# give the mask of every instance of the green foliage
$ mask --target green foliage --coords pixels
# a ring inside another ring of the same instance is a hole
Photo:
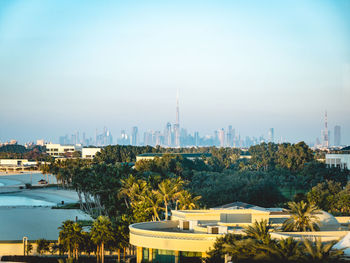
[[[185,209],[193,209],[198,207],[198,201],[200,197],[195,197],[188,191],[183,188],[187,183],[179,177],[160,180],[156,177],[151,176],[146,179],[136,179],[134,176],[130,175],[127,179],[121,180],[122,186],[118,196],[124,199],[128,208],[130,208],[133,214],[134,222],[140,222],[152,220],[154,221],[161,220],[161,212],[165,210],[164,217],[168,214],[169,209],[178,209],[176,208]]]
[[[238,171],[226,170],[222,173],[212,172],[195,172],[193,177],[188,187],[191,192],[202,197],[201,201],[208,207],[212,207],[236,201],[240,201],[262,206],[265,207],[272,207],[285,201],[285,199],[280,191],[278,187],[282,180],[274,177],[281,177],[281,175],[274,175],[270,172],[258,171]],[[264,199],[260,197],[264,195]]]
[[[36,239],[37,249],[37,254],[38,252],[41,256],[44,253],[49,251],[50,249],[50,242],[48,240],[44,239],[38,239],[37,241]]]
[[[326,262],[339,262],[339,257],[344,254],[342,250],[333,250],[332,252],[332,247],[338,242],[334,241],[330,242],[323,244],[320,238],[316,238],[314,243],[307,239],[304,240],[304,245],[306,253],[306,260],[309,262],[321,263]]]
[[[30,243],[29,242],[26,246],[25,251],[26,249],[26,255],[28,255],[32,252],[33,248],[33,245]]]
[[[0,147],[0,159],[25,159],[41,161],[46,159],[46,155],[44,151],[44,147],[38,146],[33,147],[35,148],[28,149],[21,145],[5,145]]]
[[[59,244],[63,246],[64,249],[68,251],[68,252],[69,258],[73,252],[75,258],[79,257],[78,256],[78,251],[81,250],[82,244],[84,239],[82,229],[82,227],[77,223],[72,222],[74,221],[68,220],[64,222],[62,226],[58,228],[60,230],[59,235]]]
[[[327,182],[320,183],[311,189],[307,194],[307,198],[309,202],[313,204],[326,211],[336,215],[350,215],[350,184],[349,182],[343,190],[340,182],[326,181]]]
[[[322,243],[320,239],[316,239],[314,243],[307,239],[302,242],[299,242],[290,237],[286,239],[274,240],[267,238],[260,239],[259,235],[252,235],[246,236],[230,234],[226,234],[225,236],[218,238],[214,244],[213,249],[208,252],[209,257],[205,261],[208,263],[223,263],[225,256],[230,256],[232,262],[238,263],[247,262],[257,262],[261,263],[274,262],[288,262],[292,263],[301,262],[322,262],[326,263],[331,262],[340,262],[339,257],[343,254],[343,250],[332,250],[333,245],[337,242]],[[254,233],[262,232],[259,225],[264,224],[260,222],[253,226],[251,230]]]
[[[267,220],[264,220],[260,221],[255,221],[253,224],[246,227],[245,226],[244,233],[249,237],[258,240],[262,241],[262,243],[267,244],[269,244],[271,241],[271,236],[269,232],[269,231],[271,228],[272,227],[268,224]]]
[[[114,235],[112,226],[111,222],[108,217],[103,216],[99,216],[94,222],[92,227],[91,230],[91,238],[93,242],[97,245],[100,245],[108,242],[115,239],[115,235]]]
[[[288,202],[290,217],[283,223],[282,230],[288,232],[294,232],[317,231],[319,230],[317,213],[320,211],[315,205],[302,201],[298,203],[294,202]]]
[[[143,153],[157,152],[156,148],[154,148],[150,146],[130,146],[116,145],[114,146],[110,146],[104,147],[101,151],[96,154],[94,158],[94,162],[99,163],[112,164],[128,162],[135,162],[136,160],[136,156]]]

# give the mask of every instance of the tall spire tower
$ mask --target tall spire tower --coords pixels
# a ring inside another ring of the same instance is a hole
[[[176,124],[179,125],[179,90],[177,90],[177,94],[176,105]]]
[[[180,147],[180,132],[179,115],[179,90],[177,90],[176,107],[176,124],[174,125],[175,135],[175,143],[176,147]]]
[[[328,147],[327,148],[329,147],[329,142],[328,129],[328,125],[327,110],[325,113],[325,119],[323,135],[323,143],[324,147]]]

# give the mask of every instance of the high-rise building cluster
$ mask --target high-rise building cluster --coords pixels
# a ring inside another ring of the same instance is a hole
[[[258,138],[248,136],[244,138],[239,135],[236,135],[235,129],[230,125],[226,131],[224,128],[214,131],[214,134],[201,137],[198,131],[191,134],[185,129],[180,126],[179,94],[177,92],[176,107],[176,116],[175,123],[168,122],[165,126],[163,131],[157,130],[149,130],[144,132],[143,136],[139,135],[139,130],[136,126],[131,129],[131,133],[128,134],[125,130],[122,130],[120,135],[117,140],[117,144],[124,145],[144,145],[170,147],[180,147],[203,146],[234,147],[247,147],[264,142],[274,142],[274,129],[270,128],[267,140],[262,135]]]
[[[176,112],[175,123],[167,122],[163,130],[150,130],[140,133],[140,129],[136,126],[132,127],[129,132],[123,129],[115,142],[109,130],[106,127],[100,135],[96,130],[95,139],[85,137],[85,132],[81,138],[79,132],[76,132],[70,136],[67,135],[60,137],[59,142],[62,145],[75,145],[80,144],[84,146],[92,145],[99,146],[104,146],[116,143],[120,145],[125,145],[142,146],[148,145],[152,146],[173,147],[187,147],[206,146],[229,147],[239,147],[243,148],[262,143],[263,142],[275,142],[274,135],[274,128],[269,128],[267,139],[263,136],[257,137],[242,136],[236,132],[232,125],[229,125],[227,129],[222,128],[214,131],[214,133],[210,135],[201,136],[197,130],[192,134],[180,126],[180,118],[179,93],[177,93],[176,104]]]
[[[211,135],[200,136],[199,132],[197,131],[192,134],[182,127],[177,140],[177,124],[172,125],[168,122],[163,131],[155,130],[148,130],[143,133],[143,141],[139,141],[135,144],[132,140],[133,135],[128,135],[123,129],[117,143],[123,145],[144,145],[170,147],[187,147],[206,146],[229,147],[240,147],[244,148],[264,142],[274,142],[273,137],[269,136],[267,140],[264,136],[256,137],[252,137],[248,136],[244,137],[235,134],[235,129],[233,129],[231,125],[226,130],[223,128],[217,130]],[[135,126],[132,130],[134,135]]]
[[[342,146],[341,139],[341,127],[340,125],[336,125],[334,126],[333,145],[331,142],[331,132],[328,128],[328,118],[327,111],[325,112],[324,121],[324,127],[321,131],[321,140],[318,139],[320,138],[316,138],[315,147],[317,148],[321,148],[338,147]]]
[[[60,136],[59,139],[59,144],[64,145],[78,145],[87,146],[91,145],[100,146],[104,146],[113,144],[113,138],[109,130],[105,127],[101,133],[98,133],[98,131],[96,128],[95,138],[89,137],[89,139],[84,131],[81,135],[78,130],[74,133],[70,135],[66,134],[65,136]]]

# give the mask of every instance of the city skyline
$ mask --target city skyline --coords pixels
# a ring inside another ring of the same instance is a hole
[[[214,131],[232,125],[239,134],[259,137],[273,127],[276,139],[283,135],[285,141],[295,142],[299,141],[312,142],[317,136],[321,142],[324,110],[328,111],[329,129],[333,134],[333,126],[341,126],[341,144],[350,144],[350,109],[347,104],[350,93],[350,20],[347,12],[350,8],[350,2],[345,0],[316,2],[311,0],[301,1],[296,5],[294,1],[252,1],[248,2],[212,1],[140,2],[136,1],[120,2],[52,1],[1,1],[0,6],[0,141],[15,139],[22,142],[43,138],[48,141],[55,141],[59,136],[79,130],[94,136],[96,127],[109,127],[111,134],[118,136],[121,130],[137,126],[141,130],[163,130],[168,121],[173,125],[176,121],[174,96],[180,90],[181,126],[191,133],[210,134]]]
[[[102,146],[117,144],[122,145],[144,146],[148,145],[152,146],[175,147],[211,146],[224,147],[230,147],[245,148],[265,142],[266,143],[296,143],[287,140],[281,136],[279,137],[275,135],[275,128],[269,128],[266,133],[261,134],[258,136],[241,134],[238,129],[229,125],[225,128],[220,128],[216,129],[210,134],[202,134],[198,131],[190,132],[185,128],[180,128],[180,123],[179,92],[177,92],[176,101],[176,116],[175,123],[167,122],[163,131],[155,129],[141,130],[138,126],[134,126],[129,129],[121,129],[119,136],[117,135],[115,141],[110,130],[105,125],[100,134],[97,128],[96,128],[94,137],[87,135],[85,131],[82,132],[78,130],[71,134],[66,133],[57,140],[45,140],[49,143],[58,143],[62,145]],[[341,140],[341,125],[335,125],[333,135],[328,127],[328,115],[326,110],[323,121],[325,126],[321,130],[321,137],[315,137],[315,141],[304,141],[311,146],[319,148],[324,148],[346,146]],[[25,142],[26,145],[35,144],[35,140],[30,140]],[[4,143],[17,143],[17,140],[13,138]],[[45,139],[36,139],[40,142],[39,145],[44,145]]]

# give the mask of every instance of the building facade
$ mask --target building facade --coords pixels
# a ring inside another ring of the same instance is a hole
[[[272,237],[278,239],[292,236],[297,239],[320,237],[324,241],[338,240],[343,237],[348,233],[347,228],[343,228],[334,216],[322,211],[317,214],[319,221],[320,231],[316,232],[279,232],[283,223],[290,215],[282,209],[274,208],[264,208],[243,203],[237,202],[228,205],[207,210],[192,210],[172,211],[171,220],[139,223],[133,224],[129,226],[130,232],[130,243],[137,247],[137,263],[146,262],[167,262],[171,263],[188,262],[201,262],[202,258],[207,256],[207,252],[212,248],[217,239],[227,233],[244,234],[243,227],[251,225],[256,221],[267,220],[275,230],[271,233]]]
[[[350,154],[326,154],[326,164],[330,167],[338,167],[342,169],[350,169]]]
[[[136,157],[136,162],[142,160],[152,160],[156,158],[161,158],[165,155],[176,156],[180,156],[187,159],[192,160],[199,159],[203,157],[211,157],[212,155],[208,153],[145,153],[137,156]]]
[[[73,145],[69,145],[53,144],[46,144],[46,150],[47,154],[53,157],[64,157],[66,153],[67,154],[75,152],[73,151],[81,150],[81,147]]]
[[[101,148],[82,148],[82,158],[85,159],[93,159],[95,157],[96,153],[101,151]]]

